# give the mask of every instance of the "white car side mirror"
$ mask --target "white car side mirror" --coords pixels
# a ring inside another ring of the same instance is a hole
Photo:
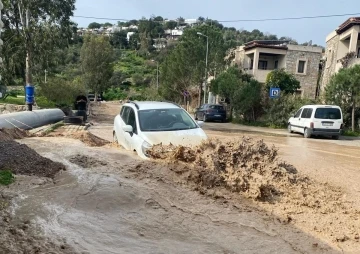
[[[122,128],[124,132],[133,133],[133,127],[130,125],[126,125],[122,127]]]
[[[197,125],[198,123],[199,127],[201,127],[205,124],[204,123],[203,121],[197,121]]]

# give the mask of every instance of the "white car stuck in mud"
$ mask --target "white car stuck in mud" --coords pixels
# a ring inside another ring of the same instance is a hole
[[[154,145],[160,144],[167,145],[171,144],[175,145],[192,146],[199,145],[202,141],[207,139],[207,136],[201,128],[202,122],[197,122],[183,109],[179,106],[170,102],[128,102],[122,106],[120,114],[115,117],[113,131],[114,142],[116,142],[127,150],[136,151],[141,158],[147,158],[147,150]]]

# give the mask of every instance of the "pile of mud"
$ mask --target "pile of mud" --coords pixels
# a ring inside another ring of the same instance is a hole
[[[36,234],[29,221],[20,221],[17,219],[15,220],[12,216],[6,209],[9,204],[11,200],[0,193],[0,253],[8,254],[29,253],[52,253],[56,254],[65,253],[65,254],[76,253],[66,243],[62,244],[56,244],[42,236]]]
[[[268,213],[276,215],[279,222],[286,224],[290,223],[305,231],[310,231],[328,238],[335,242],[343,242],[351,240],[358,243],[360,239],[360,211],[354,207],[354,203],[346,199],[344,192],[339,188],[326,183],[322,183],[302,175],[292,166],[280,160],[276,147],[269,147],[262,141],[255,141],[250,138],[243,137],[241,139],[229,142],[222,142],[218,140],[210,140],[194,148],[158,145],[153,147],[149,152],[150,157],[155,160],[164,162],[168,170],[175,172],[177,176],[203,194],[212,195],[217,198],[224,197],[241,198],[235,194],[240,193],[245,197],[253,199],[256,205],[261,207]]]
[[[70,162],[75,164],[84,168],[90,168],[95,167],[104,166],[108,165],[108,163],[104,161],[101,161],[91,157],[79,154],[69,159]]]
[[[16,139],[20,139],[31,136],[30,135],[27,131],[15,128],[13,129],[4,129],[0,128],[0,141],[8,141]]]
[[[14,174],[35,176],[52,178],[60,171],[65,170],[65,166],[62,164],[43,157],[30,148],[26,145],[18,143],[14,141],[4,141],[0,143],[0,170],[9,170]]]
[[[217,140],[210,140],[193,149],[181,146],[177,147],[172,145],[168,146],[156,145],[149,152],[150,158],[164,160],[171,162],[183,162],[192,165],[195,170],[191,177],[195,182],[207,188],[211,188],[217,186],[223,186],[235,192],[241,192],[248,197],[263,201],[271,201],[286,192],[288,186],[300,181],[307,180],[298,177],[296,169],[292,166],[278,160],[276,147],[269,147],[262,141],[255,142],[251,139],[245,137],[235,142],[222,143]]]
[[[87,131],[80,131],[76,132],[73,132],[51,133],[45,136],[50,137],[63,137],[68,138],[77,139],[89,146],[92,147],[101,147],[109,144],[111,143],[107,141],[98,137]]]

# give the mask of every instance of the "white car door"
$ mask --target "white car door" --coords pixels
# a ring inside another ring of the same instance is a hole
[[[301,133],[304,133],[305,128],[310,128],[311,117],[313,112],[313,109],[311,108],[304,108],[302,113],[301,116],[299,123],[300,123],[299,126],[301,126]]]
[[[123,106],[120,114],[116,116],[114,126],[115,132],[116,132],[119,145],[123,146],[125,149],[130,150],[130,148],[126,142],[125,138],[125,134],[126,134],[123,129],[124,125],[125,126],[129,116],[130,108],[126,106]]]
[[[300,117],[303,109],[301,107],[290,120],[290,123],[292,131],[299,132],[300,130]]]
[[[139,131],[139,127],[137,114],[134,109],[130,108],[129,110],[129,114],[127,124],[133,127],[133,132],[131,133],[126,133],[124,134],[125,138],[125,144],[126,142],[130,150],[136,150],[141,149],[141,144],[142,146],[143,139],[139,137],[138,133]]]

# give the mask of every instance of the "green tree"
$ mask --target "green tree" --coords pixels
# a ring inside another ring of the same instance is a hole
[[[106,90],[110,85],[110,80],[112,76],[113,72],[112,60],[113,50],[109,42],[108,38],[103,36],[89,36],[85,38],[84,43],[81,49],[81,63],[83,75],[83,80],[85,83],[87,88],[91,89],[95,94],[95,98],[100,93]]]
[[[336,74],[332,77],[329,83],[326,88],[325,93],[325,98],[327,102],[341,106],[344,112],[351,112],[351,127],[354,132],[355,130],[356,112],[360,98],[360,65],[356,65],[349,68],[342,69]]]
[[[166,22],[164,26],[165,29],[171,29],[171,30],[176,28],[178,24],[176,21],[175,21],[170,20]]]
[[[67,44],[73,33],[73,24],[70,20],[75,8],[75,0],[65,0],[61,1],[53,0],[44,1],[22,0],[3,0],[4,8],[2,12],[2,19],[6,30],[13,34],[13,37],[9,37],[7,43],[11,44],[13,38],[18,45],[20,50],[26,53],[25,65],[26,69],[25,82],[31,85],[33,84],[32,69],[33,65],[47,58],[51,58],[51,54],[55,48]]]
[[[240,87],[234,92],[233,101],[233,106],[237,114],[243,116],[244,121],[251,121],[255,122],[260,114],[262,113],[261,96],[262,98],[262,86],[256,79],[252,79],[249,81],[241,82]]]
[[[125,31],[118,31],[120,32],[116,32],[110,36],[110,42],[113,47],[122,49],[127,48],[129,43],[127,39],[127,32]]]
[[[88,29],[98,29],[102,27],[102,25],[101,24],[96,22],[93,22],[88,25]]]
[[[230,101],[230,113],[232,116],[232,110],[234,107],[235,101],[242,96],[244,92],[249,93],[251,91],[244,89],[246,90],[241,91],[241,88],[244,87],[244,83],[252,81],[251,75],[242,72],[239,68],[235,67],[230,67],[224,72],[219,75],[216,79],[212,81],[211,85],[211,89],[214,93],[226,98]],[[242,108],[242,105],[239,103],[237,103],[238,108]]]
[[[204,80],[205,74],[206,42],[206,38],[200,37],[197,33],[199,32],[209,37],[208,71],[210,75],[216,72],[219,73],[224,66],[224,58],[225,54],[223,38],[220,30],[214,27],[202,26],[186,29],[175,48],[170,52],[161,65],[160,77],[161,81],[161,92],[163,97],[173,100],[181,100],[183,91],[196,87],[200,88]]]
[[[101,26],[104,27],[111,27],[114,25],[108,22],[105,23]]]
[[[287,73],[284,69],[280,69],[278,70],[274,70],[270,72],[267,76],[265,84],[268,89],[273,88],[280,88],[280,90],[286,94],[294,94],[299,88],[300,90],[300,83],[295,77],[293,74]]]

